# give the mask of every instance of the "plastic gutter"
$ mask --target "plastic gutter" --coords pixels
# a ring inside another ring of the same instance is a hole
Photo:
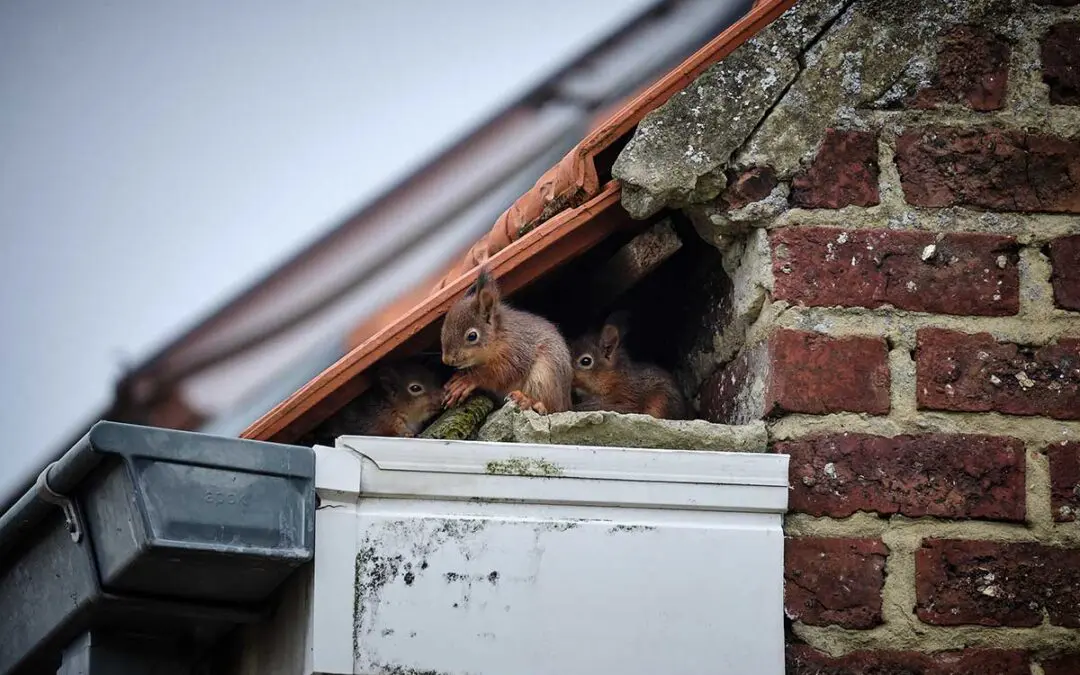
[[[114,672],[186,672],[193,658],[238,623],[253,622],[284,580],[314,557],[315,463],[312,449],[101,421],[58,460],[45,468],[35,483],[0,519],[0,614],[9,621],[0,648],[0,674],[44,672],[59,667],[86,675]],[[147,640],[158,645],[147,652]]]

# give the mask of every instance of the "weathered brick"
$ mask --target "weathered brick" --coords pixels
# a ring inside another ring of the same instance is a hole
[[[930,86],[916,93],[911,103],[914,108],[934,108],[942,104],[963,103],[976,111],[989,111],[1001,109],[1004,105],[1007,86],[1010,45],[1004,38],[980,27],[962,25],[953,27],[942,36],[937,57],[937,72],[933,82]]]
[[[1080,519],[1080,441],[1055,443],[1046,449],[1049,459],[1051,479],[1051,503],[1054,519],[1059,522],[1070,522]]]
[[[1056,239],[1047,246],[1052,267],[1052,273],[1051,280],[1054,292],[1055,304],[1060,308],[1069,310],[1080,311],[1080,234]]]
[[[1051,27],[1044,37],[1041,46],[1041,58],[1043,70],[1043,79],[1049,88],[1049,95],[1051,104],[1070,105],[1080,105],[1080,22],[1071,21],[1057,24]]]
[[[887,414],[890,408],[890,375],[887,359],[888,348],[883,338],[855,336],[836,338],[808,331],[779,330],[770,338],[771,368],[765,415],[774,415],[786,412],[825,414],[842,411]]]
[[[1034,415],[1066,420],[1080,419],[1080,338],[1060,338],[1056,344],[1038,347],[998,342],[989,333],[969,334],[940,329],[922,329],[917,334],[916,367],[917,404],[920,409],[972,412],[994,411],[1014,415]]]
[[[943,235],[940,239],[933,233],[885,230],[844,230],[797,226],[774,231],[771,235],[774,257],[774,297],[813,306],[855,306],[873,308],[889,305],[905,310],[964,315],[1003,316],[1019,312],[1018,246],[1013,237],[968,233]]]
[[[766,198],[778,184],[778,179],[775,172],[771,167],[765,166],[761,167],[752,167],[740,173],[730,172],[727,186],[721,195],[728,209],[736,209]]]
[[[788,618],[812,625],[838,625],[846,628],[867,629],[882,623],[881,592],[884,581],[884,570],[888,549],[880,539],[866,539],[788,538],[785,543],[785,607]]]
[[[741,425],[751,420],[780,416],[787,413],[825,414],[844,411],[887,414],[889,410],[890,374],[887,361],[887,346],[883,338],[854,336],[838,338],[811,332],[781,329],[775,331],[765,342],[744,348],[734,360],[711,375],[700,388],[701,413],[708,420]]]
[[[1048,660],[1044,660],[1041,664],[1044,675],[1076,675],[1080,674],[1080,654],[1065,654]]]
[[[787,675],[1030,675],[1028,660],[1025,652],[993,649],[970,649],[931,654],[909,651],[856,651],[840,657],[831,657],[806,645],[788,645],[786,652]]]
[[[795,176],[792,183],[791,202],[797,207],[835,209],[850,205],[863,206],[877,205],[880,201],[878,187],[877,135],[871,132],[828,129],[814,159],[808,169]]]
[[[1014,543],[982,541],[928,539],[916,553],[916,613],[923,622],[942,626],[971,625],[1028,627],[1042,624],[1044,611],[1052,625],[1080,629],[1080,549],[1063,549],[1032,542]]]
[[[966,128],[933,127],[902,133],[897,140],[896,160],[906,201],[924,207],[969,206],[1001,211],[1080,213],[1080,140],[991,128]]]
[[[940,434],[888,437],[859,434],[840,434],[776,443],[775,451],[790,455],[790,510],[816,516],[847,517],[858,511],[870,511],[885,515],[900,514],[911,517],[977,518],[1008,521],[1023,521],[1025,517],[1025,457],[1023,444],[1019,439],[980,435]]]

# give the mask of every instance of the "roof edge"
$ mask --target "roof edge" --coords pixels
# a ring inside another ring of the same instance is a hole
[[[477,266],[486,260],[508,293],[591,247],[613,231],[619,219],[599,217],[619,209],[621,187],[616,180],[600,185],[595,158],[638,124],[645,116],[790,9],[799,0],[758,0],[749,12],[675,68],[631,100],[590,133],[498,218],[493,228],[471,247],[466,256],[441,278],[430,295],[355,348],[248,427],[240,436],[248,439],[290,441],[308,429],[293,428],[321,409],[331,414],[368,386],[363,371],[434,324],[475,279]]]

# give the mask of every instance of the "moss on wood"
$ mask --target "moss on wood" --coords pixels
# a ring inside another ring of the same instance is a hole
[[[488,416],[495,408],[494,402],[487,395],[474,395],[458,406],[445,411],[430,425],[421,433],[419,437],[449,440],[466,440],[475,437],[477,432]]]

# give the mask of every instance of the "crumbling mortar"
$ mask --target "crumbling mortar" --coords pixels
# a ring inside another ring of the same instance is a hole
[[[1047,308],[1041,303],[1032,305],[1017,315],[997,317],[944,315],[913,312],[885,306],[874,309],[851,307],[831,307],[827,308],[792,306],[782,301],[773,303],[770,309],[782,306],[775,314],[770,313],[773,323],[764,327],[753,326],[765,337],[775,327],[812,331],[832,336],[872,335],[886,338],[895,344],[910,349],[915,349],[917,332],[925,328],[939,328],[972,334],[985,332],[992,334],[998,341],[1045,347],[1063,337],[1080,337],[1080,314]]]
[[[902,418],[916,414],[917,408],[915,363],[911,356],[910,350],[902,346],[897,346],[890,350],[888,357],[891,384],[890,391],[890,416]]]
[[[1015,236],[1021,245],[1041,245],[1059,237],[1080,234],[1080,219],[1071,214],[1052,214],[978,211],[957,207],[935,209],[919,208],[903,204],[897,208],[883,201],[882,205],[870,207],[849,206],[835,210],[794,208],[778,216],[765,226],[769,230],[798,225],[828,226],[854,230],[883,229],[902,231],[969,232],[997,234]]]
[[[1024,441],[1029,449],[1040,450],[1049,444],[1072,440],[1080,441],[1080,421],[1067,421],[1036,417],[1019,417],[990,412],[980,413],[936,412],[921,411],[915,413],[887,416],[873,416],[857,413],[838,413],[819,416],[815,415],[795,414],[770,422],[768,428],[770,443],[826,434],[847,433],[861,433],[892,437],[899,435],[924,433],[979,434],[1014,437]]]
[[[1058,528],[1054,522],[1051,503],[1051,482],[1049,460],[1045,450],[1046,443],[1027,443],[1025,465],[1026,516],[1029,526],[1038,533],[1061,532],[1068,533],[1070,529],[1075,529],[1077,534],[1080,534],[1080,528]]]
[[[1054,304],[1054,295],[1051,281],[1052,269],[1050,261],[1039,248],[1027,247],[1020,250],[1019,270],[1020,276],[1020,316],[1036,318],[1076,316],[1063,310],[1057,309]]]
[[[860,110],[859,114],[866,126],[893,133],[901,133],[905,130],[931,126],[949,127],[1017,129],[1036,133],[1069,137],[1074,136],[1080,117],[1080,110],[1070,109],[1066,106],[1048,107],[1044,110],[1030,109],[1019,111],[1006,108],[998,111],[976,113],[964,108],[943,108],[932,110]]]
[[[890,221],[894,218],[903,221],[902,214],[908,210],[902,187],[901,178],[895,160],[895,151],[896,141],[900,131],[883,130],[879,133],[878,142],[878,163],[879,171],[878,178],[879,200],[878,211]]]

